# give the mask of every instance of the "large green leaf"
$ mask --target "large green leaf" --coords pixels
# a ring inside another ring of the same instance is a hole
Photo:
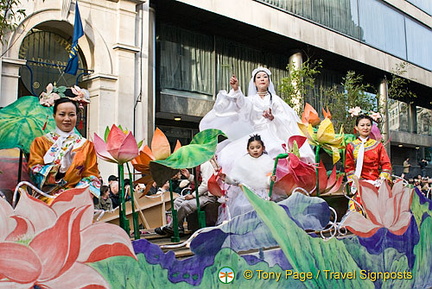
[[[413,288],[431,288],[432,284],[432,273],[431,269],[432,251],[432,218],[427,216],[423,221],[420,227],[420,240],[418,244],[414,247],[414,253],[416,257],[413,270],[413,279],[415,280],[415,284]]]
[[[129,257],[120,256],[108,258],[98,262],[89,264],[98,271],[111,286],[111,288],[120,289],[152,288],[191,288],[192,286],[184,283],[180,286],[176,286],[168,280],[167,270],[163,269],[160,265],[152,265],[147,262],[143,254],[138,254],[138,261]]]
[[[245,186],[241,186],[243,190],[259,216],[268,227],[273,236],[280,246],[292,266],[294,271],[299,272],[312,272],[313,278],[305,282],[306,287],[311,288],[374,288],[374,284],[368,280],[361,280],[358,277],[360,270],[345,246],[344,243],[334,238],[330,240],[326,241],[319,238],[313,238],[309,236],[290,219],[282,207],[273,202],[262,199]],[[356,278],[351,279],[347,278],[343,279],[330,278],[330,272],[342,272],[340,273],[356,272]]]
[[[31,143],[35,138],[43,135],[55,129],[55,122],[53,116],[53,111],[52,107],[45,107],[39,104],[39,97],[31,96],[24,96],[0,110],[0,149],[5,149],[18,147],[22,149],[24,152],[29,153]]]
[[[151,161],[173,169],[177,169],[192,168],[198,166],[212,158],[215,153],[219,135],[220,136],[225,137],[227,136],[220,130],[214,129],[207,129],[196,134],[189,145],[184,146],[180,148],[172,154],[167,158],[163,160],[159,160]]]

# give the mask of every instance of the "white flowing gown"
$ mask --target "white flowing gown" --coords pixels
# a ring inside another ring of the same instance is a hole
[[[275,158],[278,154],[285,153],[282,145],[287,143],[290,136],[295,135],[302,135],[297,124],[300,120],[295,111],[280,98],[277,95],[268,93],[263,99],[257,94],[251,96],[245,97],[240,88],[236,91],[232,90],[228,93],[225,90],[218,93],[216,101],[212,110],[204,116],[200,123],[200,130],[212,128],[222,130],[228,137],[228,139],[220,143],[217,150],[217,159],[224,173],[229,175],[234,163],[242,156],[247,153],[247,141],[254,134],[260,135],[264,143],[266,151],[271,158]],[[302,159],[310,162],[314,162],[314,154],[309,144],[306,142],[300,149],[300,154]],[[264,111],[271,109],[274,119],[270,120],[262,116]]]

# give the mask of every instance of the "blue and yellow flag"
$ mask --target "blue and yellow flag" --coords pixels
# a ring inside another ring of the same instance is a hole
[[[79,61],[78,52],[78,39],[84,35],[83,27],[82,24],[78,5],[78,1],[76,1],[75,14],[74,26],[74,30],[72,40],[72,44],[71,49],[69,53],[69,58],[68,63],[65,69],[65,73],[76,75],[78,68],[78,59]]]

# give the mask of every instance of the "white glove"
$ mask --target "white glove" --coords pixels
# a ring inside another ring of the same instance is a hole
[[[384,180],[383,178],[381,178],[377,179],[374,183],[374,186],[378,188],[381,186]]]
[[[75,153],[72,153],[72,151],[70,147],[63,157],[60,163],[60,167],[59,171],[60,173],[64,173],[68,170],[72,163],[75,155]]]

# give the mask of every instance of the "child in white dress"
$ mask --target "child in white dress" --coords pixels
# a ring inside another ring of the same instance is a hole
[[[219,216],[219,220],[218,223],[253,210],[253,208],[241,189],[238,185],[241,184],[246,186],[263,199],[268,199],[269,188],[271,180],[275,181],[276,176],[272,175],[272,171],[274,164],[274,160],[265,153],[265,148],[264,143],[259,135],[254,135],[249,138],[247,145],[247,154],[243,155],[234,165],[229,175],[222,174],[221,176],[225,183],[231,185],[227,192],[227,201],[226,206],[223,206]]]

